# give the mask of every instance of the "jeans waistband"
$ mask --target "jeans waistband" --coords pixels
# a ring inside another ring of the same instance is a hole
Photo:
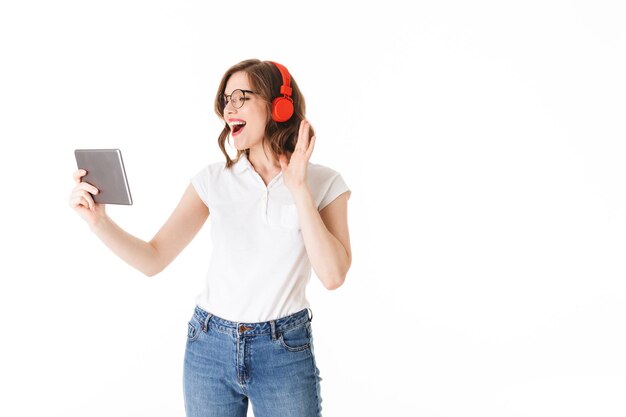
[[[310,309],[306,308],[294,314],[278,319],[265,322],[248,323],[242,322],[234,322],[219,317],[196,306],[193,314],[202,325],[205,332],[209,327],[213,327],[224,332],[238,334],[270,334],[274,337],[277,332],[281,333],[312,320],[312,313]]]

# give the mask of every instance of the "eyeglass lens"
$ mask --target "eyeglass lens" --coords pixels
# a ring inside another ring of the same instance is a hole
[[[224,107],[226,107],[228,103],[229,99],[233,107],[237,109],[242,107],[245,101],[245,93],[241,90],[237,89],[233,91],[231,95],[224,95]]]

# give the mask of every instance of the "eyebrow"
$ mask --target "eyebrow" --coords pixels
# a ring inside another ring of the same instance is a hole
[[[223,93],[223,95],[226,95],[229,96],[233,94],[231,93],[237,90],[240,90],[246,93],[248,93],[257,94],[254,91],[246,89],[238,88],[236,88],[232,90],[230,94],[226,94],[226,92]]]

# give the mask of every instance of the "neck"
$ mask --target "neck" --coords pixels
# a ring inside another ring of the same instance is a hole
[[[277,172],[281,170],[280,164],[277,157],[273,153],[270,149],[266,148],[265,151],[260,146],[251,148],[249,153],[248,158],[251,164],[258,173],[272,173]]]

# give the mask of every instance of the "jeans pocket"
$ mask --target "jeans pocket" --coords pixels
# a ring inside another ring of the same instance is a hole
[[[191,319],[188,323],[188,327],[187,340],[190,342],[195,341],[199,336],[201,332],[201,327],[198,321],[194,319]]]
[[[311,348],[310,325],[308,322],[304,324],[280,333],[278,341],[281,346],[288,351],[293,352],[297,352],[307,350]]]

